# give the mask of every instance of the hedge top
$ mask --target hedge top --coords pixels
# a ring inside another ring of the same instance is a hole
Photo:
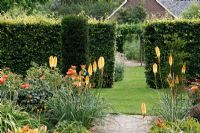
[[[39,15],[35,16],[20,16],[13,18],[12,16],[8,16],[0,15],[0,24],[6,24],[4,23],[9,24],[49,24],[47,25],[60,24],[61,22],[61,20],[59,19],[52,18],[48,18],[44,16]]]
[[[156,20],[148,21],[145,26],[156,24],[165,23],[173,24],[176,23],[190,23],[195,24],[196,23],[200,23],[200,19],[189,19],[191,20],[185,19],[178,19],[174,20]]]

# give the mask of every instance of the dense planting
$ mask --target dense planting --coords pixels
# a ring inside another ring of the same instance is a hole
[[[199,43],[200,43],[199,35],[198,33],[200,29],[200,22],[198,21],[158,21],[154,22],[148,23],[145,29],[144,40],[145,38],[145,63],[147,84],[151,87],[154,88],[155,86],[152,68],[153,62],[157,62],[155,56],[155,47],[158,46],[161,48],[161,52],[162,56],[161,58],[161,62],[162,70],[161,68],[162,78],[163,82],[165,82],[164,86],[166,86],[166,81],[165,77],[167,76],[168,72],[168,68],[166,62],[169,55],[171,53],[176,57],[174,62],[174,66],[179,66],[179,68],[185,62],[187,67],[187,71],[186,73],[188,78],[193,79],[191,78],[199,77],[200,73],[200,60],[196,57],[200,57],[200,53],[199,51],[200,47]],[[180,74],[180,70],[176,70],[177,67],[174,67],[171,69],[175,70],[175,74]],[[161,84],[161,81],[159,77],[158,78],[158,85],[160,88]]]
[[[98,57],[103,56],[105,59],[105,63],[103,87],[112,87],[114,79],[114,72],[115,58],[116,42],[116,38],[115,31],[116,33],[115,24],[107,22],[106,23],[102,23],[90,24],[89,32],[89,36],[90,52],[90,58],[91,62],[92,62],[98,59]],[[98,74],[95,76],[97,76]],[[96,80],[98,80],[97,78]]]

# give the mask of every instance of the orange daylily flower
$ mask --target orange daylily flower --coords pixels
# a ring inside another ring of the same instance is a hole
[[[21,83],[20,88],[24,89],[28,89],[30,86],[30,84],[22,84]]]
[[[161,118],[158,118],[157,121],[157,126],[160,128],[164,127],[164,124]]]
[[[0,77],[0,84],[5,84],[3,83],[7,80],[6,79],[2,77],[1,79]]]
[[[197,86],[192,86],[191,89],[193,91],[195,91],[199,89],[199,87]]]
[[[76,70],[74,70],[70,68],[69,70],[68,68],[67,75],[76,75]]]

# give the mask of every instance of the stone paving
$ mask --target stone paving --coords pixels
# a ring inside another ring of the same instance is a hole
[[[152,120],[153,122],[153,117],[148,116],[143,119],[143,117],[139,115],[126,115],[122,114],[120,115],[111,115],[107,116],[99,126],[96,126],[92,133],[148,133],[149,130],[151,126]]]

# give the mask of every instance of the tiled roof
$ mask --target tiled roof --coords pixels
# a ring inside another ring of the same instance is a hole
[[[170,12],[175,16],[178,17],[180,17],[182,12],[191,5],[192,2],[195,2],[192,0],[157,0],[158,4],[159,3]],[[200,3],[200,1],[197,2]]]

